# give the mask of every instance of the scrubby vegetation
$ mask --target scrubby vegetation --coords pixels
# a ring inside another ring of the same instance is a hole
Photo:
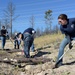
[[[41,36],[37,38],[36,37],[34,41],[35,45],[36,48],[41,47],[47,45],[55,43],[53,42],[57,42],[61,41],[64,36],[60,33],[56,34],[50,34]]]

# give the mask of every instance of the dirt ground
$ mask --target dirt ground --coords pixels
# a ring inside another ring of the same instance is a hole
[[[36,57],[40,57],[52,59],[53,60],[43,63],[41,63],[41,62],[37,64],[33,64],[22,62],[24,63],[18,63],[14,61],[12,63],[4,62],[0,61],[0,75],[75,75],[75,47],[72,48],[72,50],[70,50],[64,55],[63,60],[63,64],[65,65],[58,67],[60,68],[52,69],[52,66],[55,62],[57,58],[58,52],[59,44],[51,44],[49,48],[47,48],[33,52],[30,52],[31,56],[34,56],[34,58]],[[4,60],[2,59],[6,60],[12,58],[10,59],[14,58],[13,59],[17,58],[21,58],[23,57],[24,59],[22,52],[7,53],[9,52],[6,50],[1,50],[0,48],[0,59]],[[13,49],[13,45],[12,47],[11,43],[6,43],[6,44],[5,48],[8,49],[8,47],[11,51]],[[68,45],[65,49],[65,52],[68,48]],[[1,49],[1,45],[0,47]]]

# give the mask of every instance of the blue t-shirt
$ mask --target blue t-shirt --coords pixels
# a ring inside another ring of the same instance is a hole
[[[69,35],[71,37],[75,37],[75,18],[69,18],[67,21],[69,22],[65,25],[61,25],[60,28],[61,32],[66,35]]]

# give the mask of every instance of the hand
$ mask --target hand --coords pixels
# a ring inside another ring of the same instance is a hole
[[[17,38],[17,40],[21,40],[21,38]]]
[[[73,46],[71,41],[70,43],[69,45],[69,49],[72,49]]]

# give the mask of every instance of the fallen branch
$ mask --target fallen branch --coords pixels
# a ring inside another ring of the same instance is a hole
[[[37,58],[23,58],[18,60],[18,63],[23,63],[24,62],[29,63],[27,62],[32,63],[37,63],[35,64],[39,63],[43,63],[51,61],[51,59],[39,57],[35,57]]]
[[[9,63],[13,62],[20,63],[31,63],[35,64],[42,63],[49,62],[53,59],[44,58],[40,57],[35,57],[37,58],[20,58],[16,59],[15,57],[15,59],[11,58],[8,58],[0,59],[0,62]]]
[[[10,53],[21,52],[23,52],[23,50],[15,49],[16,50],[12,49],[12,50],[6,52]]]

